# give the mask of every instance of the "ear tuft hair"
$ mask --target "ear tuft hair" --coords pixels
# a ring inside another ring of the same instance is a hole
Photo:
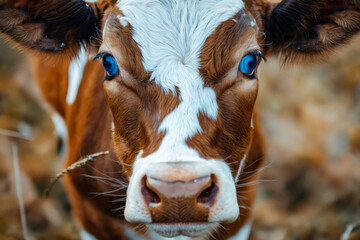
[[[311,0],[284,0],[273,9],[266,27],[265,43],[270,47],[272,53],[280,55],[285,63],[292,62],[301,62],[311,59],[311,62],[325,60],[329,53],[337,47],[347,42],[352,36],[360,31],[360,0],[321,0],[317,1]]]
[[[310,35],[307,30],[308,26],[308,22],[315,22],[319,15],[318,3],[316,5],[316,1],[310,0],[300,1],[293,0],[289,1],[284,1],[280,3],[274,8],[269,20],[267,30],[266,37],[271,40],[273,44],[281,44],[285,41],[288,41],[293,38],[300,37],[300,36],[305,37],[305,35]]]
[[[0,33],[3,33],[20,45],[32,50],[49,51],[57,51],[72,47],[77,45],[84,44],[92,38],[98,36],[98,25],[101,23],[97,19],[93,8],[81,0],[41,0],[37,1],[33,0],[21,0],[19,1],[6,1],[6,3],[0,4]],[[96,9],[96,5],[92,6]]]

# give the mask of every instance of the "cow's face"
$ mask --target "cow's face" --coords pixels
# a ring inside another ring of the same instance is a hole
[[[173,0],[137,1],[125,1],[120,2],[107,16],[104,24],[103,35],[104,40],[100,51],[107,74],[104,84],[107,100],[113,114],[115,148],[130,180],[125,211],[125,216],[128,221],[150,223],[149,227],[161,235],[169,237],[179,234],[192,236],[201,234],[220,222],[234,221],[239,217],[239,211],[235,183],[244,165],[251,141],[253,129],[252,115],[258,89],[257,70],[262,55],[259,40],[259,28],[256,20],[251,13],[246,10],[243,2],[238,0],[177,1]],[[172,227],[170,232],[166,226],[188,222],[189,226]]]

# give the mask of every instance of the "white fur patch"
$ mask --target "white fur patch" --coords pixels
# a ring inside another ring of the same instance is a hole
[[[60,139],[61,139],[64,144],[62,146],[60,150],[60,151],[61,156],[65,151],[66,140],[67,134],[67,128],[64,120],[59,114],[55,113],[54,112],[51,116],[53,124],[54,124],[55,129],[56,133]]]
[[[254,128],[253,113],[251,119],[251,128]]]
[[[172,238],[168,238],[160,236],[158,234],[151,232],[150,234],[151,239],[164,240],[195,240],[192,238],[184,236],[180,236]]]
[[[102,38],[105,39],[106,31],[107,26],[109,18],[107,18],[104,24],[104,25],[102,33]]]
[[[118,18],[120,22],[120,24],[124,27],[126,27],[128,25],[128,21],[124,18],[122,16],[118,16]]]
[[[76,57],[72,59],[68,71],[68,87],[66,99],[66,104],[70,105],[74,102],[77,96],[78,90],[83,76],[83,72],[88,59],[88,57],[86,51],[84,47],[81,47]]]
[[[157,234],[153,232],[150,232],[150,236],[152,240],[204,240],[204,238],[203,237],[195,238],[184,236],[179,236],[171,238],[168,238],[160,236]]]
[[[247,224],[240,229],[238,233],[234,236],[228,239],[229,240],[248,240],[250,235],[251,229],[251,224],[249,223]]]
[[[80,232],[80,236],[81,240],[97,240],[93,235],[84,230],[81,230]]]
[[[202,237],[208,235],[209,231],[211,232],[211,230],[219,226],[218,225],[217,223],[210,223],[208,224],[201,224],[193,226],[186,226],[179,224],[148,224],[148,227],[150,234],[151,239],[162,240],[202,240],[207,238]],[[184,235],[177,236],[179,231],[183,232],[184,233],[185,232],[187,236],[182,236]],[[164,237],[159,235],[158,233],[162,233],[166,235],[169,235],[169,237]]]
[[[221,23],[232,17],[245,6],[241,0],[205,0],[201,1],[195,0],[121,0],[117,5],[124,15],[119,17],[120,21],[129,22],[133,28],[133,38],[137,43],[142,53],[145,70],[152,73],[151,80],[161,86],[164,92],[176,94],[178,89],[181,102],[163,121],[158,130],[167,131],[158,152],[171,151],[177,148],[187,149],[185,140],[202,131],[198,118],[200,112],[215,120],[217,119],[218,108],[215,91],[208,87],[204,87],[204,83],[199,73],[199,59],[202,48],[206,40]]]
[[[56,132],[59,137],[64,141],[66,140],[67,133],[67,129],[63,118],[58,114],[57,113],[53,113],[51,116],[55,129]]]

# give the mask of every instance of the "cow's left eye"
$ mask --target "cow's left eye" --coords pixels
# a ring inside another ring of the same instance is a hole
[[[116,61],[114,57],[110,55],[105,55],[104,57],[103,55],[102,61],[104,69],[107,71],[107,76],[111,77],[112,76],[116,75],[118,72],[118,66]]]
[[[246,76],[252,79],[255,78],[255,71],[258,61],[258,56],[254,53],[250,53],[248,54],[242,58],[239,68],[242,73]]]

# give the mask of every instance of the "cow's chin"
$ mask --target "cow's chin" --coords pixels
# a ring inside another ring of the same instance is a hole
[[[207,236],[218,227],[219,223],[155,223],[146,225],[151,233],[156,234],[162,237],[171,238],[175,238],[180,236],[184,236],[197,239],[202,239],[202,238]]]

